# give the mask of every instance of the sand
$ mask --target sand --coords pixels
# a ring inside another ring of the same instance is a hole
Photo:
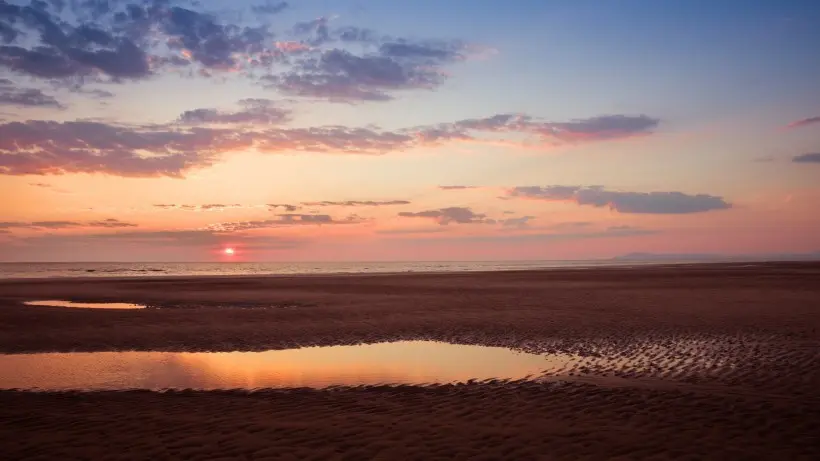
[[[579,359],[568,369],[537,382],[479,383],[461,386],[340,388],[331,390],[272,390],[256,392],[165,392],[37,393],[0,391],[0,459],[18,459],[380,459],[819,459],[817,429],[820,423],[820,263],[771,263],[756,265],[700,265],[645,268],[480,273],[337,276],[101,279],[0,281],[0,352],[135,350],[196,351],[256,350],[408,339],[425,339],[506,347],[535,352],[575,353]],[[33,299],[146,303],[156,308],[127,311],[22,306],[20,301]]]

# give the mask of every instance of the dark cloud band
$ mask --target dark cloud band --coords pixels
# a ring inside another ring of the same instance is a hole
[[[733,206],[721,197],[704,194],[691,195],[680,192],[637,192],[611,191],[598,186],[585,187],[581,186],[529,186],[527,187],[516,187],[508,191],[508,196],[513,197],[560,202],[572,202],[582,206],[607,207],[620,213],[649,214],[685,214],[727,209]]]

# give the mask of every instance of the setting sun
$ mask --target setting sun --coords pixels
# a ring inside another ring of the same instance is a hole
[[[225,248],[224,250],[224,254],[229,255],[233,255],[235,254],[235,250],[232,248]]]

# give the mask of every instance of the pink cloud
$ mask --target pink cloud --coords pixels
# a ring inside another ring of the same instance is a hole
[[[289,111],[274,106],[269,100],[240,100],[241,110],[231,112],[214,109],[197,109],[185,112],[178,120],[166,124],[143,126],[84,121],[64,122],[33,120],[22,122],[0,123],[0,175],[55,175],[73,173],[99,173],[127,177],[183,177],[189,170],[211,166],[226,152],[255,149],[261,153],[304,152],[379,155],[422,147],[440,146],[450,143],[475,143],[543,150],[545,146],[622,139],[651,134],[659,120],[646,116],[609,115],[565,122],[540,121],[530,116],[510,114],[393,130],[385,130],[373,127],[352,127],[337,125],[297,128],[274,126],[289,121]],[[481,135],[487,133],[514,133],[536,137],[522,141],[487,139]]]
[[[276,41],[275,44],[276,49],[282,52],[287,53],[291,53],[305,51],[310,50],[310,46],[306,44],[300,42],[294,41]]]
[[[810,117],[795,121],[787,125],[788,128],[795,128],[802,127],[815,124],[820,123],[820,116],[813,116],[815,117]]]

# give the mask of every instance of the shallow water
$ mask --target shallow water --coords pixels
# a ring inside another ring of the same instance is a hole
[[[547,368],[560,368],[572,357],[561,355],[539,355],[517,352],[504,348],[453,344],[425,341],[400,341],[396,342],[351,346],[316,347],[258,352],[186,353],[163,352],[109,352],[16,354],[0,355],[0,389],[75,390],[164,389],[178,388],[211,389],[306,387],[320,388],[335,385],[413,384],[463,382],[473,379],[520,379],[541,374]]]
[[[68,307],[71,308],[85,308],[108,309],[143,309],[147,307],[145,305],[128,303],[106,303],[98,302],[90,303],[56,300],[45,300],[43,301],[30,301],[24,302],[25,305],[32,306]]]
[[[78,277],[191,276],[219,275],[223,276],[252,275],[334,274],[345,273],[363,274],[372,273],[441,272],[526,270],[552,268],[583,268],[627,266],[650,264],[659,264],[655,261],[623,261],[615,259],[610,260],[552,261],[475,261],[459,262],[455,261],[435,262],[327,262],[265,263],[237,262],[199,263],[4,263],[0,262],[0,279],[9,278]]]

